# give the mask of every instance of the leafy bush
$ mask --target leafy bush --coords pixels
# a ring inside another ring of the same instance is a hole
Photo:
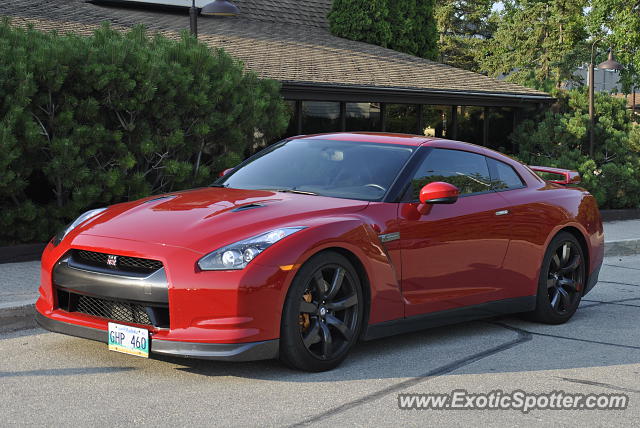
[[[435,59],[437,55],[437,32],[434,14],[435,0],[334,0],[328,18],[331,32],[336,36],[377,45],[424,58]]]
[[[634,123],[623,99],[613,97],[604,93],[597,93],[595,99],[596,119],[594,153],[593,157],[589,157],[589,122],[587,93],[585,88],[579,90],[559,91],[556,95],[558,102],[554,107],[534,120],[524,121],[515,131],[512,138],[519,149],[517,156],[525,163],[565,168],[580,171],[582,178],[582,186],[588,189],[597,199],[602,208],[640,208],[640,128]]]
[[[45,241],[60,227],[86,209],[158,193],[207,184],[213,180],[217,171],[236,164],[249,147],[272,140],[283,132],[288,122],[288,113],[279,93],[279,83],[260,79],[220,49],[213,50],[184,33],[178,42],[161,36],[149,36],[141,26],[123,34],[104,26],[88,37],[15,29],[5,20],[0,26],[0,221],[0,243]]]

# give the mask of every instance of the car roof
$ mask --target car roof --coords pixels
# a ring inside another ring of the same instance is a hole
[[[303,135],[292,137],[290,139],[317,139],[326,140],[347,141],[366,142],[386,144],[400,144],[410,146],[420,146],[434,138],[409,134],[373,132],[339,132],[337,133],[329,133],[309,135]]]
[[[301,135],[289,138],[292,139],[313,139],[324,140],[347,141],[366,142],[386,144],[400,144],[410,146],[428,146],[449,149],[468,151],[490,156],[514,164],[521,164],[518,161],[504,154],[480,145],[459,141],[440,138],[409,134],[377,132],[337,132],[308,135]]]

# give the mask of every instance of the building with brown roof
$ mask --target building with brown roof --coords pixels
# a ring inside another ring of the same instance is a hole
[[[282,83],[282,95],[290,104],[294,114],[288,133],[296,134],[345,130],[361,130],[418,133],[425,132],[496,147],[506,147],[508,133],[526,110],[540,107],[554,100],[546,93],[377,46],[336,37],[330,34],[326,17],[332,0],[234,0],[241,13],[236,17],[200,17],[198,24],[199,39],[206,44],[224,49],[262,77],[278,80]],[[173,38],[189,27],[188,7],[191,0],[96,0],[89,2],[82,0],[3,0],[0,4],[0,16],[10,16],[14,25],[33,24],[36,28],[89,34],[104,21],[109,22],[113,27],[125,29],[140,24]],[[171,3],[181,7],[170,9],[154,6],[148,3]],[[197,0],[198,7],[212,0]]]

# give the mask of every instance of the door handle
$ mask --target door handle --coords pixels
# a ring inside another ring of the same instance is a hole
[[[495,214],[496,216],[500,216],[509,214],[509,210],[498,210],[500,211],[496,211]]]

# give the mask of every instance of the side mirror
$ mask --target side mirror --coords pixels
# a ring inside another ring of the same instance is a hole
[[[234,168],[228,168],[224,170],[219,173],[219,177],[222,177],[226,175],[231,172]]]
[[[419,197],[421,204],[451,204],[456,202],[459,196],[459,189],[454,185],[444,182],[433,182],[426,185],[421,189]]]

